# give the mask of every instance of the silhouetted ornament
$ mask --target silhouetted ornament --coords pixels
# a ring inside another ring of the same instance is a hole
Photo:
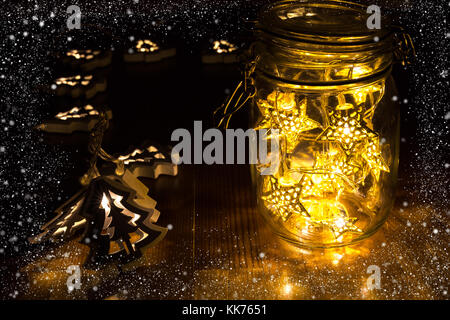
[[[116,156],[118,160],[116,163],[116,169],[115,173],[119,175],[126,169],[132,173],[137,177],[145,177],[157,179],[160,174],[174,176],[178,174],[178,166],[171,161],[171,153],[169,148],[163,148],[152,143],[145,143],[140,147],[135,149],[128,153]],[[107,163],[106,166],[111,165],[111,163]]]
[[[39,130],[50,133],[70,134],[76,131],[90,132],[98,122],[100,118],[100,111],[89,104],[82,107],[75,106],[66,111],[57,113],[54,118],[45,121],[35,128]],[[112,111],[103,107],[101,111],[105,114],[107,120],[112,119]]]
[[[124,54],[124,61],[133,63],[134,62],[144,62],[148,63],[157,62],[161,61],[165,59],[174,57],[176,54],[176,48],[164,47],[148,39],[142,39],[135,42],[133,46]]]
[[[50,88],[55,91],[57,96],[69,96],[73,98],[84,98],[89,99],[95,96],[97,93],[105,91],[107,86],[107,82],[105,78],[101,77],[95,77],[89,74],[83,75],[79,74],[72,76],[60,77],[56,79]]]
[[[205,64],[227,64],[234,63],[238,62],[238,58],[239,48],[234,44],[226,40],[216,40],[211,43],[210,47],[205,50],[202,54],[202,62]]]
[[[85,267],[93,267],[114,260],[124,264],[141,257],[141,249],[157,244],[165,236],[167,229],[154,224],[157,220],[160,213],[155,207],[157,202],[147,195],[148,188],[144,185],[132,174],[127,169],[122,176],[101,176],[92,180],[88,186],[84,188],[56,210],[56,217],[42,227],[42,233],[29,240],[34,243],[50,239],[54,241],[71,239],[82,233],[80,242],[90,246],[90,253],[85,263]]]
[[[98,68],[102,68],[107,66],[111,64],[112,58],[112,51],[106,51],[90,49],[74,49],[65,53],[61,59],[63,63],[73,69],[79,69],[84,72],[91,71]]]

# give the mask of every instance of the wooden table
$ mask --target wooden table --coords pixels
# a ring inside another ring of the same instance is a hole
[[[120,271],[113,265],[97,271],[82,269],[81,289],[68,293],[66,282],[69,275],[66,270],[69,265],[81,265],[88,254],[88,248],[74,241],[48,249],[39,258],[22,268],[20,280],[29,283],[29,289],[19,293],[18,298],[31,299],[258,299],[448,299],[449,258],[448,217],[429,208],[410,208],[403,203],[409,200],[400,194],[395,208],[384,226],[372,237],[357,245],[338,249],[310,251],[293,247],[276,237],[257,211],[251,185],[248,167],[243,165],[221,166],[186,165],[181,167],[178,178],[162,177],[155,181],[146,180],[151,196],[158,201],[158,207],[162,214],[158,222],[161,226],[173,225],[165,239],[156,246],[145,250],[142,259],[133,267]],[[381,288],[370,290],[367,285],[368,269],[372,265],[379,266],[381,273]]]

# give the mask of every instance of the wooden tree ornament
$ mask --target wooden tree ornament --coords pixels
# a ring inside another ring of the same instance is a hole
[[[82,231],[82,237],[80,241],[90,247],[90,253],[85,266],[91,266],[113,260],[117,260],[124,264],[141,256],[141,249],[154,245],[163,239],[167,232],[166,228],[155,225],[160,213],[155,207],[157,202],[146,195],[148,189],[127,170],[123,177],[111,176],[103,176],[93,179],[88,186],[84,188],[56,210],[56,217],[42,227],[42,233],[30,239],[32,243],[41,242],[48,239],[55,241],[71,239]]]
[[[152,63],[162,61],[162,60],[174,57],[176,54],[176,48],[163,48],[159,45],[152,41],[148,39],[141,39],[136,42],[128,51],[127,53],[124,53],[124,61],[128,63],[135,63],[139,62]]]
[[[203,51],[202,56],[202,63],[207,64],[232,64],[238,62],[238,55],[239,51],[237,46],[230,42],[226,40],[217,40],[213,41],[210,47]]]
[[[69,240],[82,233],[81,242],[89,246],[90,250],[89,256],[85,263],[85,267],[92,267],[110,261],[117,261],[123,264],[127,263],[140,257],[142,249],[156,244],[164,238],[167,229],[154,224],[159,217],[159,212],[156,208],[156,201],[148,196],[148,189],[137,177],[136,173],[144,177],[156,178],[162,173],[176,175],[178,169],[172,165],[170,170],[166,169],[167,161],[133,161],[132,171],[125,167],[124,161],[110,155],[101,148],[101,141],[107,125],[106,115],[101,112],[100,117],[91,134],[89,149],[92,154],[89,171],[79,180],[85,187],[56,210],[56,216],[41,228],[43,233],[29,239],[31,243],[41,242],[47,240]],[[101,175],[97,167],[97,157],[116,164],[116,174]],[[137,153],[133,155],[129,155],[127,159],[132,159]],[[141,170],[137,168],[141,165],[146,167]],[[155,153],[147,150],[151,156]]]
[[[178,172],[178,167],[171,160],[170,148],[162,148],[152,143],[148,142],[128,153],[120,155],[117,155],[116,170],[116,174],[121,174],[126,169],[128,170],[137,177],[144,177],[156,179],[161,175],[165,175],[176,176]],[[108,162],[106,166],[111,165]]]
[[[107,120],[112,119],[113,115],[111,110],[104,107],[98,110],[88,103],[82,107],[75,106],[68,110],[63,112],[60,112],[52,119],[47,120],[35,128],[43,132],[52,133],[70,134],[76,131],[87,132],[91,132],[100,119],[100,113],[104,112]]]
[[[51,86],[51,90],[55,90],[57,96],[69,96],[73,98],[84,98],[89,99],[95,96],[97,93],[105,91],[107,86],[107,82],[106,78],[102,77],[93,77],[93,75],[87,74],[85,75],[79,74],[74,76],[62,77],[57,78]]]
[[[102,68],[107,66],[111,64],[112,58],[112,51],[107,51],[88,49],[74,49],[66,52],[61,58],[62,63],[68,66],[73,69],[80,69],[84,72],[91,71],[98,68]]]

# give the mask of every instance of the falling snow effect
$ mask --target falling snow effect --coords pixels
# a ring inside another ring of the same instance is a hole
[[[162,39],[176,36],[182,38],[188,46],[194,48],[209,40],[214,34],[225,38],[243,30],[243,19],[253,19],[258,7],[267,1],[200,1],[161,1],[158,5],[135,1],[91,1],[82,8],[82,25],[91,27],[70,34],[66,27],[66,8],[73,3],[64,1],[19,5],[12,2],[3,5],[0,23],[0,128],[0,256],[7,258],[18,255],[29,258],[42,248],[29,248],[27,241],[51,215],[56,206],[69,196],[61,185],[68,173],[77,166],[72,160],[79,149],[68,146],[47,144],[32,128],[51,116],[52,112],[47,106],[51,95],[38,90],[38,86],[51,83],[54,77],[52,52],[60,52],[72,47],[96,43],[104,49],[118,50],[128,41],[143,35],[156,35]],[[431,219],[431,223],[414,222],[412,217],[406,218],[408,227],[421,229],[430,240],[448,249],[448,241],[449,227],[436,227],[439,221],[447,221],[450,214],[450,166],[449,162],[450,146],[450,122],[448,62],[450,31],[446,20],[450,4],[446,2],[429,0],[413,3],[406,2],[401,7],[388,9],[398,17],[398,23],[412,33],[418,56],[414,64],[406,69],[408,93],[394,98],[402,103],[402,117],[416,127],[414,136],[402,136],[402,143],[415,143],[415,152],[408,165],[414,174],[410,176],[405,188],[409,202],[400,202],[407,211],[410,207],[438,208],[439,215]],[[447,292],[448,288],[439,274],[448,274],[448,261],[437,261],[437,270],[434,278],[426,279],[429,286],[436,286]],[[184,267],[180,266],[177,281],[172,284],[182,291],[186,290],[186,284],[181,280],[186,276]],[[271,252],[256,252],[257,257],[265,262],[270,256]],[[15,298],[20,293],[16,290],[11,290],[8,297]],[[107,33],[109,41],[96,41],[103,38]],[[129,292],[125,289],[120,294],[125,297]],[[404,237],[408,240],[408,230],[404,230]],[[159,297],[165,297],[162,290]],[[303,279],[304,283],[312,279]]]
[[[104,49],[116,49],[136,36],[157,34],[159,38],[170,37],[176,34],[184,38],[187,44],[194,47],[202,41],[211,37],[213,31],[225,37],[241,27],[235,23],[219,24],[219,17],[235,16],[234,22],[239,20],[241,11],[254,11],[245,8],[240,1],[230,1],[225,5],[217,1],[211,1],[207,4],[198,0],[185,4],[174,1],[165,1],[158,4],[142,4],[137,1],[94,1],[82,7],[82,25],[89,25],[89,32],[83,33],[83,27],[75,40],[66,27],[66,8],[73,3],[50,2],[25,5],[4,4],[1,22],[1,33],[3,38],[0,49],[1,112],[0,121],[0,157],[2,165],[0,169],[0,189],[1,205],[0,230],[5,234],[0,241],[0,254],[20,250],[30,233],[36,232],[58,203],[68,197],[59,186],[63,178],[73,167],[73,148],[68,147],[47,145],[40,136],[33,132],[33,127],[50,117],[52,112],[47,106],[51,95],[38,90],[38,86],[50,83],[55,78],[52,67],[55,62],[52,58],[52,52],[62,52],[73,45],[78,46],[88,45],[94,43],[99,45]],[[109,41],[104,41],[106,33]],[[15,225],[10,223],[11,219],[15,221]]]

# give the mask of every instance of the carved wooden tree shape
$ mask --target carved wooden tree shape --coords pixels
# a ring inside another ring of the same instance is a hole
[[[85,264],[86,267],[93,267],[112,260],[116,260],[122,263],[127,263],[141,256],[141,249],[159,242],[165,235],[168,230],[154,224],[159,216],[159,211],[155,209],[156,202],[146,195],[147,189],[143,192],[139,192],[127,185],[125,181],[135,183],[134,187],[139,186],[139,181],[127,172],[124,177],[133,177],[131,181],[126,178],[113,177],[99,177],[91,181],[88,187],[84,189],[72,198],[57,211],[58,215],[43,227],[43,232],[30,240],[37,243],[46,239],[68,239],[76,236],[76,230],[84,229],[81,242],[89,246],[91,250]]]
[[[91,247],[91,253],[87,261],[87,266],[98,263],[101,263],[112,258],[124,263],[131,261],[141,256],[140,249],[157,242],[164,237],[167,229],[159,227],[153,224],[159,214],[157,210],[153,208],[144,208],[136,203],[136,194],[134,190],[126,188],[122,185],[112,180],[100,177],[92,181],[89,187],[85,201],[86,208],[82,211],[86,216],[86,220],[91,222],[87,227],[83,236],[83,241]]]
[[[102,230],[102,235],[108,235],[111,241],[120,241],[124,246],[124,248],[128,254],[133,254],[137,251],[134,246],[130,241],[130,234],[138,230],[139,228],[135,222],[142,214],[135,213],[125,208],[121,203],[123,197],[117,195],[106,189],[104,190],[101,207],[104,211],[104,224]]]

